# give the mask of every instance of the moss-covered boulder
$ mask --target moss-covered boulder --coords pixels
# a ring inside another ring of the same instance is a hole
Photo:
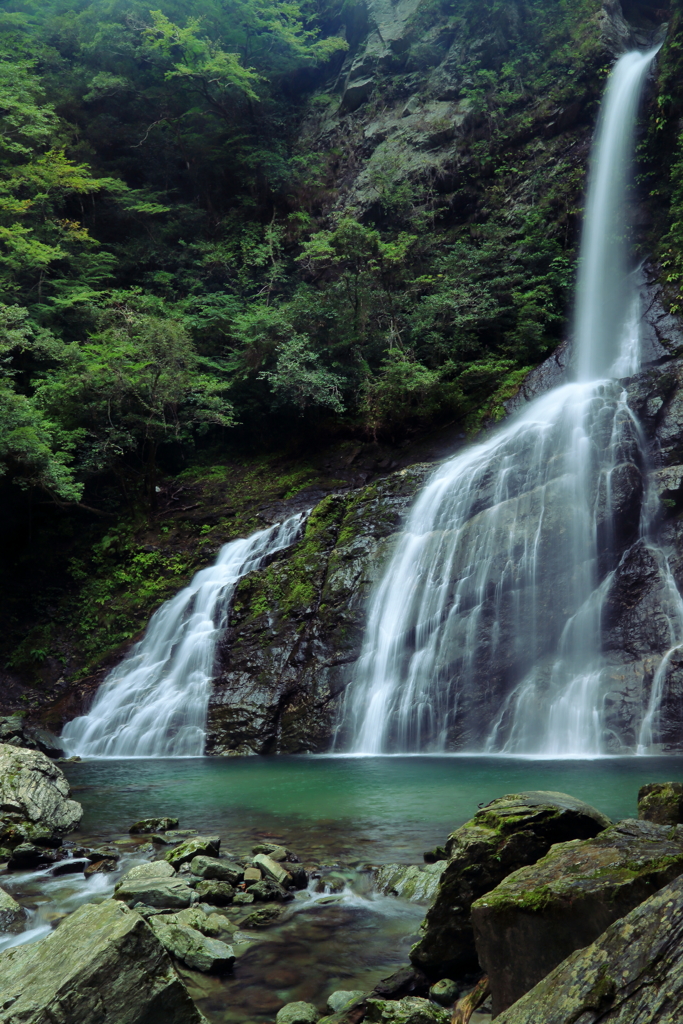
[[[638,818],[659,824],[669,824],[674,825],[683,822],[683,784],[674,782],[648,784],[640,788],[638,795]]]
[[[187,840],[165,854],[165,860],[176,869],[198,856],[207,856],[217,858],[219,854],[221,841],[220,837],[214,836],[210,837],[196,836]]]
[[[565,794],[541,791],[507,795],[492,802],[477,812],[473,819],[451,834],[445,847],[450,861],[442,875],[436,897],[423,925],[424,936],[411,950],[411,962],[434,981],[447,977],[456,977],[479,968],[469,912],[473,902],[496,886],[509,874],[522,866],[532,864],[545,855],[553,844],[573,839],[591,839],[612,823],[594,808]]]
[[[472,905],[472,921],[480,964],[489,977],[494,1016],[514,1003],[575,950],[590,944],[610,925],[683,872],[683,826],[670,827],[637,820],[627,820],[611,827],[592,840],[560,843],[536,864],[519,869]]]
[[[529,992],[496,1018],[496,1024],[590,1024],[678,1024],[683,1018],[683,877],[679,877],[612,925],[592,944],[573,953]]]
[[[166,1024],[206,1024],[174,970],[169,957],[143,918],[116,900],[108,900],[98,905],[86,904],[64,920],[52,934],[38,942],[15,947],[0,954],[0,1021],[26,1024],[95,1024],[149,1024],[162,1021]]]

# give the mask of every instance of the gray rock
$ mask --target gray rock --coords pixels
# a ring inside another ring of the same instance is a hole
[[[394,895],[415,902],[430,902],[435,896],[439,886],[441,876],[447,865],[447,861],[441,861],[419,867],[415,865],[384,865],[376,870],[374,877],[375,886],[378,891],[387,895]]]
[[[472,919],[479,962],[489,978],[494,1017],[527,992],[575,950],[590,944],[612,923],[683,872],[683,825],[669,827],[636,820],[626,820],[604,831],[594,839],[556,844],[537,864],[519,869],[472,904]]]
[[[169,920],[166,916],[152,917],[149,921],[150,926],[161,943],[170,954],[183,962],[192,969],[207,973],[220,974],[229,971],[236,959],[232,947],[217,939],[206,935],[194,927],[178,919],[180,915],[173,915],[174,920]]]
[[[332,1013],[337,1013],[344,1009],[349,1004],[363,998],[365,994],[362,990],[337,990],[330,995],[327,1000],[327,1009]]]
[[[0,804],[4,815],[13,815],[44,831],[50,836],[59,838],[74,830],[80,821],[83,813],[81,805],[70,798],[69,783],[61,770],[44,754],[36,750],[27,750],[0,743]]]
[[[573,953],[535,987],[495,1019],[497,1024],[607,1024],[678,1024],[683,1018],[683,875],[679,877],[623,917],[616,921],[592,944]]]
[[[546,792],[528,792],[499,798],[477,812],[474,818],[449,836],[446,847],[450,862],[442,874],[436,898],[423,924],[423,938],[411,949],[411,962],[435,981],[445,977],[455,977],[479,969],[470,912],[474,900],[491,890],[509,874],[524,865],[532,864],[547,853],[553,844],[572,839],[585,839],[595,836],[612,822],[594,808],[565,794]]]
[[[235,892],[234,888],[227,882],[214,880],[203,879],[196,884],[195,889],[198,898],[210,904],[218,906],[226,906],[232,903]]]
[[[220,837],[207,837],[197,836],[187,840],[165,854],[165,858],[173,867],[177,869],[186,862],[191,862],[197,855],[205,855],[211,857],[218,857],[221,843]]]
[[[240,883],[244,877],[244,868],[238,864],[217,858],[204,856],[195,856],[191,862],[191,868],[192,874],[204,879],[226,881],[233,885]]]
[[[26,914],[23,908],[4,889],[0,888],[0,932],[10,932],[21,931],[26,921]]]
[[[277,883],[285,887],[292,884],[292,876],[281,864],[264,854],[257,854],[253,860],[254,866],[261,870],[264,875],[270,878]]]
[[[206,1024],[174,970],[168,956],[145,921],[136,913],[116,901],[107,900],[98,905],[86,904],[64,920],[53,933],[38,942],[15,947],[0,954],[0,1024],[123,1024]]]
[[[320,1016],[315,1005],[304,1002],[291,1002],[282,1007],[278,1012],[276,1016],[276,1024],[316,1024]]]
[[[166,878],[154,876],[149,878],[140,878],[131,880],[119,886],[115,891],[114,898],[123,902],[132,907],[137,903],[141,903],[151,907],[178,909],[189,907],[193,901],[194,891],[179,878]]]
[[[137,880],[142,880],[171,878],[175,876],[176,872],[172,865],[164,861],[155,861],[136,865],[131,868],[119,881],[118,886]]]

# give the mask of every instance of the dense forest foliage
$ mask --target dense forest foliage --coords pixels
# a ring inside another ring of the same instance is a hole
[[[182,445],[184,458],[196,443],[270,445],[309,431],[395,436],[421,422],[467,416],[509,389],[558,342],[564,329],[576,238],[575,223],[583,170],[567,167],[549,183],[542,166],[531,167],[534,122],[587,87],[598,55],[586,23],[599,4],[524,0],[515,20],[501,1],[442,0],[419,8],[415,19],[441,17],[445,32],[502,32],[511,37],[502,69],[483,54],[464,55],[467,73],[462,90],[474,127],[454,181],[454,167],[422,178],[402,173],[399,154],[388,153],[371,182],[377,201],[360,213],[338,202],[340,165],[349,157],[338,146],[307,148],[301,125],[322,108],[340,107],[335,88],[361,15],[350,0],[175,0],[156,12],[137,0],[29,0],[2,3],[0,73],[0,289],[3,357],[1,458],[17,482],[42,488],[57,502],[82,501],[90,478],[115,473],[124,493],[154,497],[159,448]],[[531,198],[506,211],[505,196],[521,173]]]
[[[411,5],[401,39],[367,72],[363,48],[372,28],[373,0],[169,0],[157,11],[138,0],[1,0],[0,5],[0,459],[9,562],[27,567],[6,650],[75,586],[80,595],[65,616],[88,634],[88,654],[123,641],[198,562],[142,551],[132,523],[154,511],[160,484],[194,466],[253,499],[268,488],[268,455],[373,439],[390,445],[448,422],[471,434],[499,418],[529,368],[539,363],[568,332],[589,145],[610,60],[597,29],[601,0],[422,0]],[[643,0],[624,0],[624,13],[649,27],[674,15],[641,133],[638,197],[651,209],[632,240],[662,260],[674,309],[683,277],[683,137],[680,130],[681,0],[662,6]],[[119,591],[143,595],[115,628],[96,626]],[[29,633],[23,647],[40,663],[53,643]],[[286,471],[276,493],[292,494],[311,474]],[[233,480],[225,462],[238,451],[252,476]],[[352,103],[346,86],[355,73],[367,91]],[[31,524],[36,515],[51,548],[36,546]],[[48,561],[62,575],[36,584]],[[240,516],[222,536],[253,524]]]

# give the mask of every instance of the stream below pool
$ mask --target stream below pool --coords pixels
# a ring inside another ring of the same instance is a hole
[[[605,758],[575,761],[463,756],[316,757],[93,760],[62,765],[85,812],[79,833],[68,837],[73,846],[117,843],[122,854],[118,872],[86,879],[75,873],[53,878],[48,871],[3,873],[0,883],[30,912],[24,933],[0,935],[0,948],[41,938],[77,905],[110,897],[116,879],[135,863],[164,854],[140,850],[147,837],[130,837],[126,829],[139,818],[170,815],[180,818],[180,827],[222,836],[222,849],[244,857],[258,841],[279,841],[295,851],[308,869],[321,868],[323,892],[300,892],[274,926],[239,933],[234,973],[219,979],[183,969],[180,973],[211,1024],[255,1024],[273,1020],[282,1003],[302,999],[324,1008],[328,994],[337,989],[368,989],[406,963],[426,906],[373,892],[368,865],[422,863],[422,852],[444,842],[449,832],[471,817],[478,806],[506,793],[535,789],[562,791],[591,803],[614,819],[636,816],[637,791],[645,783],[681,778],[683,758]],[[237,923],[254,907],[226,908]]]

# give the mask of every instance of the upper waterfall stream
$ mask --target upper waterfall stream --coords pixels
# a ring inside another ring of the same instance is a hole
[[[100,688],[90,712],[68,723],[61,734],[67,753],[93,757],[156,757],[201,756],[204,751],[206,715],[213,674],[216,644],[221,632],[237,582],[248,573],[260,567],[267,557],[294,544],[306,516],[299,514],[245,539],[238,539],[223,546],[215,564],[197,573],[189,585],[160,607],[152,617],[144,637],[109,675]]]
[[[638,104],[655,50],[622,55],[609,78],[593,149],[577,288],[574,351],[578,379],[539,397],[484,443],[472,447],[443,464],[420,493],[372,600],[362,654],[345,696],[336,746],[360,753],[441,751],[450,749],[550,756],[596,755],[606,751],[610,739],[602,708],[606,685],[601,635],[605,604],[625,538],[640,538],[667,574],[666,557],[650,539],[655,504],[649,491],[641,430],[618,381],[639,369],[639,308],[623,242],[624,209],[633,161]],[[671,645],[683,640],[683,605],[669,573],[670,587],[662,599]],[[661,678],[654,678],[638,741],[641,752],[653,748]],[[497,708],[493,719],[481,714],[485,696]],[[623,495],[638,496],[636,518]],[[664,675],[668,655],[663,652],[659,676]]]

